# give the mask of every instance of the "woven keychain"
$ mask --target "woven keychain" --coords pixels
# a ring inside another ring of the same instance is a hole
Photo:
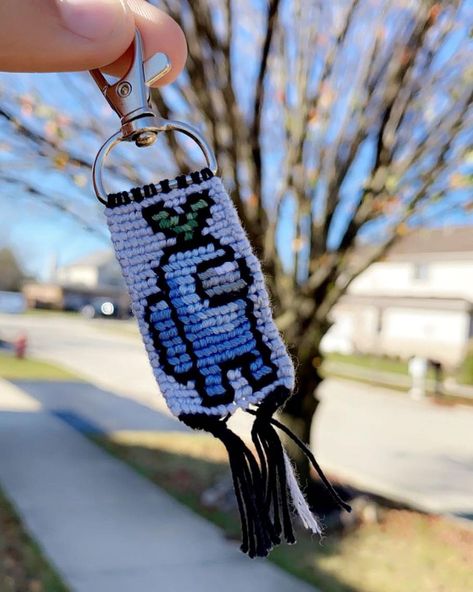
[[[284,537],[288,543],[295,543],[291,514],[296,513],[305,527],[316,534],[322,532],[299,487],[292,466],[275,429],[281,429],[300,446],[339,505],[349,509],[326,480],[310,450],[273,416],[291,394],[294,384],[293,366],[274,323],[260,265],[252,250],[230,198],[215,173],[217,167],[211,150],[196,130],[184,123],[164,120],[150,108],[148,86],[170,69],[166,56],[159,53],[143,63],[141,38],[136,32],[133,62],[127,75],[114,84],[109,84],[98,69],[91,72],[111,106],[121,118],[122,129],[107,141],[98,153],[93,174],[97,198],[106,205],[106,215],[113,243],[130,295],[133,308],[156,380],[171,412],[191,428],[208,432],[220,440],[227,448],[242,528],[242,550],[251,557],[264,556]],[[139,146],[151,146],[160,131],[180,131],[195,140],[204,154],[208,166],[202,171],[108,195],[103,187],[102,170],[105,157],[120,141],[133,141]],[[254,452],[227,426],[228,419],[239,408],[255,416],[251,433]]]

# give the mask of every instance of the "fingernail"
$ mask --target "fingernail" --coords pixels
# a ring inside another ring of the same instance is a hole
[[[96,40],[110,33],[116,24],[118,17],[123,17],[127,11],[126,5],[124,0],[57,0],[61,20],[62,20],[64,27],[75,34],[91,40]]]

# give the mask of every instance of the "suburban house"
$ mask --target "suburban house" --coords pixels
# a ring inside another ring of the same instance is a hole
[[[416,355],[436,360],[448,366],[458,365],[462,360],[469,342],[473,337],[473,227],[444,228],[420,230],[407,235],[394,246],[383,260],[372,265],[353,282],[348,292],[333,310],[332,319],[334,323],[321,345],[325,351],[357,352],[396,356],[406,359]]]
[[[105,288],[124,288],[125,285],[119,265],[114,254],[111,250],[98,251],[75,261],[68,265],[56,268],[55,279],[58,284],[65,286],[79,286],[86,287],[90,289]]]
[[[394,246],[383,260],[372,265],[353,282],[348,292],[332,310],[333,325],[322,342],[323,351],[374,353],[407,359],[416,355],[436,360],[447,366],[454,366],[460,363],[473,336],[473,227],[444,228],[419,230],[404,237]],[[27,284],[23,290],[30,306],[77,309],[95,297],[108,297],[128,307],[128,298],[119,266],[112,251],[108,250],[95,253],[56,270],[53,281],[46,284]]]
[[[122,309],[128,309],[129,300],[119,265],[112,250],[105,250],[96,252],[67,265],[55,269],[49,282],[41,283],[28,283],[24,285],[23,292],[30,307],[36,307],[75,310],[79,310],[96,298],[106,298],[116,302]]]

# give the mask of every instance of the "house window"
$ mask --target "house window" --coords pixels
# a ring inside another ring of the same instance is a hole
[[[415,263],[413,269],[413,279],[416,281],[425,281],[428,279],[429,273],[429,266],[425,263]]]

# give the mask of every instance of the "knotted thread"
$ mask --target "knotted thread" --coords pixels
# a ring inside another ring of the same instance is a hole
[[[205,430],[221,440],[227,449],[242,526],[242,551],[252,557],[265,555],[283,538],[290,543],[295,542],[291,513],[293,508],[306,526],[315,532],[320,530],[299,488],[294,472],[276,431],[273,415],[292,392],[294,384],[294,368],[273,321],[260,265],[241,226],[235,209],[220,180],[206,169],[191,174],[192,182],[189,186],[185,175],[178,178],[177,189],[171,190],[169,181],[139,187],[109,195],[106,213],[113,244],[131,297],[132,305],[155,377],[172,413],[193,429]],[[255,453],[228,427],[226,418],[238,409],[253,411],[255,418],[251,433]]]

